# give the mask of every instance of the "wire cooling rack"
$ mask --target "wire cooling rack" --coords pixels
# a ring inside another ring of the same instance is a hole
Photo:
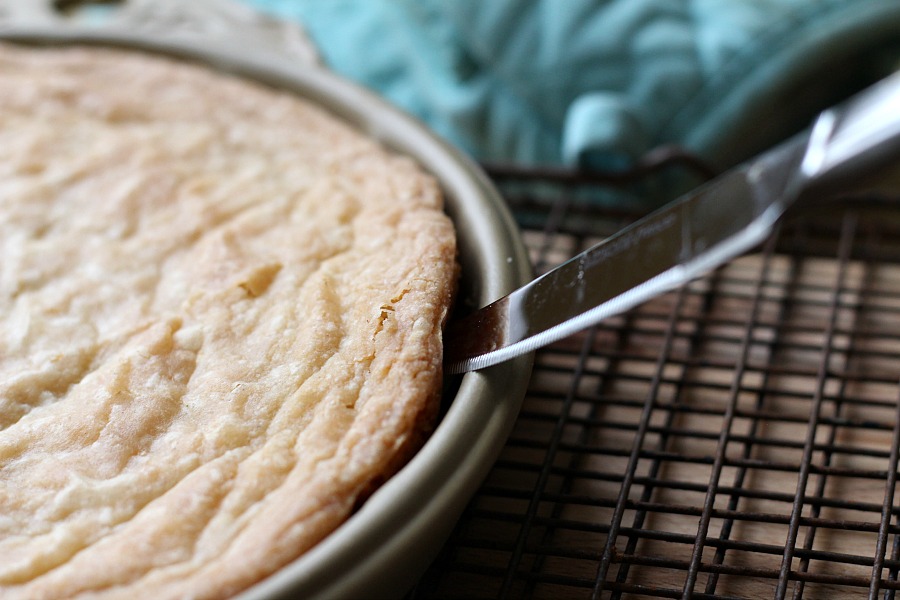
[[[410,596],[415,600],[446,598],[892,598],[900,585],[900,506],[896,498],[900,407],[900,199],[869,197],[795,212],[763,246],[699,280],[539,352],[524,407],[504,451],[435,563]],[[591,182],[562,175],[495,168],[491,171],[519,222],[537,272],[554,266],[632,221],[635,213],[605,209]]]

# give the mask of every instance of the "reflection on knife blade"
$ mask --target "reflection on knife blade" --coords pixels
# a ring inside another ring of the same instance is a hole
[[[660,209],[503,298],[451,324],[445,337],[445,370],[452,374],[485,368],[549,344],[687,282],[762,243],[787,207],[803,196],[844,189],[856,179],[900,157],[900,74],[886,79],[842,105],[821,114],[809,132],[800,135]]]

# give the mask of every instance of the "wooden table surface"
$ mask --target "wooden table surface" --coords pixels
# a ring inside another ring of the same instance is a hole
[[[762,248],[683,288],[539,352],[523,411],[502,455],[435,564],[411,596],[415,598],[840,598],[893,597],[900,565],[896,487],[900,385],[900,221],[900,202],[869,202],[797,215]],[[597,240],[592,229],[561,217],[555,230],[526,228],[525,237],[536,265],[553,265]]]

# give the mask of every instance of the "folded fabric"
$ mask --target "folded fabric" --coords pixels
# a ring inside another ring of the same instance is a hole
[[[891,71],[900,55],[900,2],[893,0],[454,0],[243,0],[258,8],[302,23],[331,69],[372,89],[427,123],[431,128],[478,159],[527,163],[566,163],[604,170],[625,167],[659,143],[678,143],[724,169],[806,125],[815,112]]]

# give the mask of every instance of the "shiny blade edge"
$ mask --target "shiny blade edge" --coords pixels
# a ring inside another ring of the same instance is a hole
[[[563,322],[524,338],[487,351],[456,351],[449,355],[444,372],[451,375],[487,368],[555,342],[592,326],[607,318],[620,314],[652,298],[686,284],[750,250],[767,239],[786,207],[784,202],[775,202],[734,235],[720,241],[688,261],[674,266],[588,310]],[[508,296],[490,305],[486,314],[479,315],[482,322],[490,321],[494,323],[491,327],[496,328],[498,323],[508,321],[509,299],[516,296],[514,292]]]

